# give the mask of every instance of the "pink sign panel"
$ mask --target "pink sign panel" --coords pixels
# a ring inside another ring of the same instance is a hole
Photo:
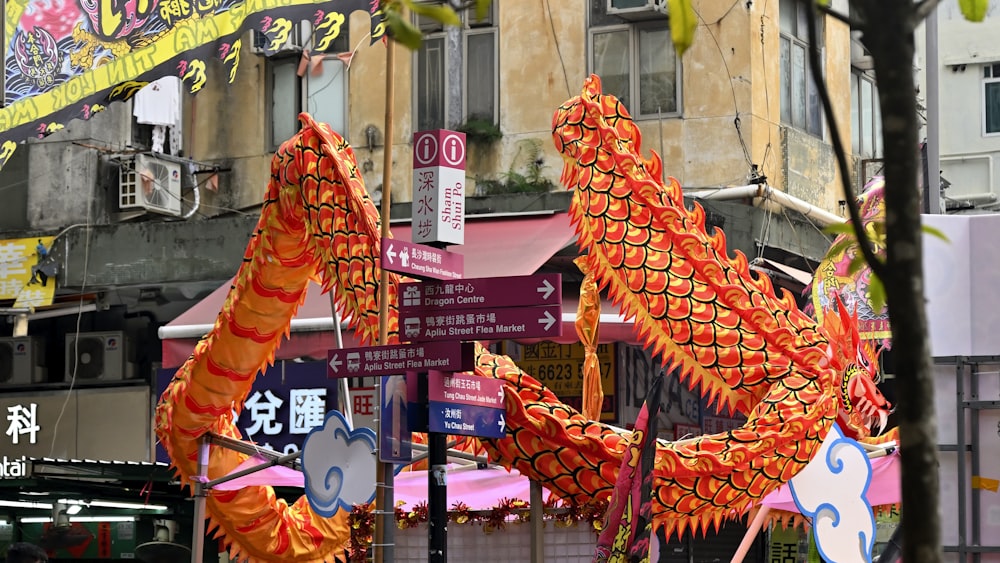
[[[425,310],[407,314],[400,313],[400,322],[404,339],[412,341],[465,340],[487,339],[486,340],[553,337],[562,335],[562,308],[560,304],[540,307],[502,308],[491,311],[482,309],[446,310],[437,311]]]
[[[460,373],[447,373],[439,371],[428,371],[428,400],[449,403],[456,403],[494,408],[504,408],[503,398],[504,394],[503,382],[497,379]]]
[[[465,133],[442,129],[419,131],[414,134],[413,147],[413,168],[443,167],[450,168],[465,169],[466,153],[466,137]]]
[[[431,369],[451,371],[467,371],[474,368],[474,344],[462,342],[453,339],[452,341],[416,344],[405,344],[356,348],[333,349],[328,351],[327,374],[329,378],[378,376],[379,375],[398,375],[410,371],[425,371]]]
[[[464,255],[425,245],[393,239],[388,239],[383,241],[381,249],[381,259],[382,265],[386,270],[422,279],[460,279],[464,271]]]
[[[434,309],[463,309],[479,307],[484,309],[558,304],[562,303],[561,274],[537,274],[539,275],[478,278],[417,283],[403,283],[400,287],[400,312],[406,315],[419,310]]]

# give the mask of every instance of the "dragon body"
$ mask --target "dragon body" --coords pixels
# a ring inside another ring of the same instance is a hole
[[[686,210],[678,183],[661,184],[659,157],[641,158],[639,132],[616,99],[600,94],[600,82],[593,76],[578,95],[555,112],[553,135],[566,161],[563,178],[574,194],[571,214],[590,268],[648,345],[721,407],[748,416],[743,428],[680,442],[658,442],[653,473],[653,519],[670,530],[708,526],[739,515],[806,465],[835,421],[855,438],[868,436],[870,426],[884,422],[888,407],[872,382],[871,360],[847,314],[827,315],[821,326],[798,310],[789,294],[777,297],[767,277],[753,277],[743,256],[728,259],[722,234],[707,235],[701,209]],[[311,280],[320,280],[363,341],[377,341],[381,242],[377,213],[360,179],[353,152],[337,134],[303,114],[303,129],[276,153],[261,218],[229,296],[213,330],[203,340],[164,393],[157,409],[157,433],[185,483],[198,474],[197,459],[200,439],[207,431],[239,438],[231,409],[241,407],[258,370],[269,362]],[[535,479],[564,499],[577,502],[610,496],[631,433],[589,419],[568,406],[506,356],[494,354],[477,343],[475,375],[503,380],[508,437],[482,442],[491,460]],[[250,561],[329,561],[342,554],[350,532],[345,511],[328,518],[317,517],[303,497],[289,506],[268,487],[249,487],[233,492],[211,492],[207,502],[208,515],[237,556]],[[209,480],[226,474],[246,459],[242,454],[215,447],[208,464]],[[397,342],[396,275],[389,274],[389,343]]]

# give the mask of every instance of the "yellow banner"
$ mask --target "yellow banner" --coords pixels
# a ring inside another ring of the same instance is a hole
[[[47,252],[54,239],[53,237],[40,237],[40,238],[0,240],[0,300],[16,300],[14,307],[37,307],[51,304],[54,296],[55,279],[47,279],[43,286],[43,277],[36,274],[36,267]]]
[[[544,342],[528,345],[523,345],[508,341],[505,348],[507,353],[520,368],[543,384],[568,404],[579,407],[577,399],[583,400],[583,365],[585,357],[585,348],[581,343],[563,344]],[[601,378],[601,387],[605,396],[605,404],[602,410],[602,420],[612,419],[616,413],[615,396],[615,357],[613,344],[598,344],[597,355],[600,366]]]

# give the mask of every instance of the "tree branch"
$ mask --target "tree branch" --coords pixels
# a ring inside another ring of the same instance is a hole
[[[941,0],[922,0],[915,5],[915,17],[917,21],[922,21],[933,12],[936,7],[940,4]]]
[[[821,73],[822,68],[819,57],[819,49],[816,25],[816,4],[808,1],[808,5],[812,7],[810,17],[806,18],[810,44],[809,59],[812,70],[811,74],[820,96],[824,112],[831,134],[831,139],[835,154],[852,226],[862,254],[876,276],[884,280],[884,263],[875,254],[869,239],[862,223],[855,195],[851,187],[850,176],[845,149],[840,135],[829,94]]]
[[[848,25],[852,28],[859,27],[860,22],[851,18],[847,15],[834,10],[830,6],[824,5],[814,4],[817,10],[839,21]]]

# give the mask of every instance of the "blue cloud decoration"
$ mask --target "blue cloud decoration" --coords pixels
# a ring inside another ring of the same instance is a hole
[[[351,429],[341,412],[330,411],[326,416],[323,426],[315,428],[307,435],[302,447],[302,462],[307,500],[315,512],[324,517],[331,517],[339,510],[351,510],[354,505],[371,503],[375,498],[376,450],[376,435],[370,428]]]

